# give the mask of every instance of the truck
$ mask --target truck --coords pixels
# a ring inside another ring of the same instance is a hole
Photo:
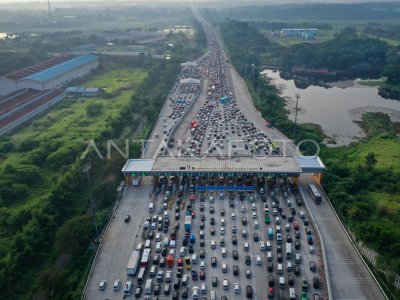
[[[127,267],[127,275],[129,276],[133,276],[137,273],[140,259],[140,251],[136,250],[133,250],[129,259]]]
[[[145,248],[142,255],[141,260],[141,265],[142,267],[146,267],[148,264],[150,259],[151,249],[149,248]]]
[[[189,214],[188,216],[185,216],[185,224],[184,222],[185,231],[188,232],[191,230],[191,224],[192,218]]]

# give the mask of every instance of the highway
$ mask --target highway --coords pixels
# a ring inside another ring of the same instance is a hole
[[[157,183],[158,178],[143,177],[138,187],[128,187],[119,204],[103,241],[90,275],[84,299],[122,299],[125,282],[133,281],[133,292],[127,299],[135,298],[136,288],[145,286],[137,283],[137,276],[127,276],[126,267],[131,251],[147,239],[141,236],[144,220],[162,216],[164,211],[169,211],[169,225],[162,235],[167,238],[175,221],[181,223],[177,233],[173,267],[157,266],[158,271],[172,270],[171,287],[177,275],[177,261],[185,232],[183,226],[184,215],[193,211],[195,215],[190,232],[197,236],[192,250],[199,255],[201,249],[205,249],[205,257],[192,264],[192,269],[200,273],[200,260],[205,262],[205,280],[189,279],[188,296],[192,300],[193,287],[206,283],[206,293],[198,295],[209,300],[211,291],[215,291],[219,300],[223,295],[230,299],[246,299],[246,286],[252,286],[253,299],[266,299],[271,286],[271,299],[289,299],[289,288],[293,287],[296,292],[296,299],[300,299],[303,282],[305,278],[309,300],[314,294],[327,299],[327,294],[320,239],[325,243],[329,274],[334,299],[383,299],[382,295],[344,233],[325,198],[320,206],[315,205],[305,188],[311,177],[301,176],[300,191],[306,206],[299,206],[293,193],[296,189],[291,182],[265,177],[262,185],[258,179],[233,176],[229,178],[210,177],[186,178],[186,183],[182,183],[183,178],[165,178],[165,182]],[[254,105],[243,81],[230,64],[217,33],[205,20],[199,17],[208,38],[209,52],[197,62],[197,66],[183,70],[172,89],[162,109],[143,157],[148,158],[170,154],[198,160],[210,155],[231,156],[292,156],[298,153],[296,149],[277,129],[267,127]],[[159,283],[147,272],[146,279],[153,278],[153,287],[160,285],[160,295],[153,295],[153,290],[147,297],[142,289],[137,299],[172,299],[175,289],[171,288],[170,294],[164,295],[164,288],[169,284],[163,280]],[[200,192],[198,188],[219,186],[240,188],[245,185],[255,187],[253,192],[236,192],[229,198],[229,192]],[[259,241],[270,242],[273,266],[268,272],[268,250],[261,251]],[[293,255],[290,259],[286,258],[286,242],[291,239]],[[122,280],[122,287],[117,291],[113,291],[112,286],[116,279]],[[157,254],[156,241],[152,240],[150,244],[152,258]],[[201,83],[181,83],[180,79],[198,78]],[[278,251],[282,253],[282,270],[278,271]],[[268,209],[266,213],[271,219],[270,224],[264,223],[265,203]],[[313,237],[313,251],[308,247],[307,234]],[[197,198],[188,211],[190,193]],[[199,231],[204,230],[204,245],[200,246]],[[155,234],[163,232],[164,228],[155,226],[151,231]],[[230,99],[226,104],[219,102],[220,97],[228,95]],[[313,287],[313,277],[319,277],[320,287]],[[205,216],[204,228],[200,229],[200,214]],[[229,289],[223,289],[222,281],[226,278],[229,282]],[[102,279],[108,283],[104,290],[98,289]],[[239,276],[234,275],[232,271],[234,265],[239,266]],[[237,294],[233,291],[234,283],[238,283],[241,289]],[[155,204],[155,212],[147,211],[150,202]],[[217,267],[211,267],[211,257],[217,258]],[[310,271],[310,261],[316,262],[316,271]],[[228,270],[225,274],[221,268],[223,262],[227,262]],[[248,279],[245,274],[247,268],[252,269],[252,276]],[[181,284],[177,291],[180,300],[184,289]],[[212,277],[218,277],[218,286],[212,286]],[[186,100],[184,105],[177,106],[177,98]],[[278,152],[271,145],[275,142],[281,144]],[[279,229],[282,234],[282,245],[277,241]],[[238,260],[233,258],[232,250],[238,250]],[[274,275],[273,283],[268,287],[269,275]],[[285,278],[285,284],[279,287],[279,277]],[[250,266],[245,264],[245,255],[250,256]],[[128,214],[132,217],[129,223],[124,222],[124,218]],[[182,203],[177,207],[180,215],[174,218],[178,201]],[[294,275],[294,266],[300,266],[299,273]],[[249,251],[244,250],[244,242],[249,242]],[[256,256],[261,256],[261,265],[256,264]],[[227,250],[226,258],[221,254],[222,247]],[[301,262],[295,261],[295,254],[300,254]],[[298,249],[294,247],[295,241],[299,241],[301,245]],[[270,238],[267,233],[270,227],[274,233]],[[219,239],[223,237],[226,245],[221,246]],[[258,234],[259,242],[254,240],[254,233]],[[232,244],[233,236],[237,238],[237,244]],[[211,246],[212,240],[217,244],[214,250]],[[288,269],[287,262],[292,262],[292,269]],[[293,278],[293,285],[289,285],[288,278]],[[190,270],[184,269],[183,274],[190,274]],[[245,215],[247,224],[241,222]],[[211,224],[211,218],[215,218],[215,224]],[[232,226],[236,226],[236,232],[232,232]],[[164,144],[171,139],[172,145]],[[166,194],[167,184],[171,191]],[[293,220],[288,220],[292,213],[293,208]],[[319,228],[320,237],[314,228]],[[198,123],[193,127],[193,119]],[[295,222],[300,227],[295,230]],[[147,269],[153,264],[151,259]],[[178,128],[171,134],[178,123]],[[211,234],[212,227],[216,234]]]

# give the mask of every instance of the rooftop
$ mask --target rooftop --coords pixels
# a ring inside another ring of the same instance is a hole
[[[49,68],[56,65],[69,60],[76,57],[77,56],[72,54],[68,54],[66,55],[58,56],[42,62],[38,64],[33,65],[23,69],[21,69],[5,75],[2,77],[12,80],[18,80],[26,77],[30,75],[41,71]]]
[[[23,78],[24,79],[32,80],[41,82],[45,82],[53,78],[54,78],[88,63],[94,61],[99,57],[91,54],[87,54],[89,55],[84,55],[76,57],[58,64],[51,67],[35,73]]]

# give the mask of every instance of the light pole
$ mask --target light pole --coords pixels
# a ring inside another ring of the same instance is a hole
[[[96,241],[97,241],[99,237],[97,225],[96,216],[94,205],[94,201],[91,189],[90,181],[90,177],[89,172],[91,168],[91,165],[89,161],[85,166],[84,165],[83,172],[87,174],[88,188],[91,205],[92,212],[93,218],[93,224],[95,229],[96,235]]]
[[[296,99],[295,115],[294,123],[293,134],[294,138],[296,134],[297,120],[298,104],[298,103],[300,96],[297,92],[295,95]]]
[[[251,64],[252,68],[252,80],[254,84],[254,71],[255,67],[254,63]]]

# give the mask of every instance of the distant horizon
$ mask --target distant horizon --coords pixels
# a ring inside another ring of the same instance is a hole
[[[356,3],[371,3],[378,2],[376,3],[393,2],[399,2],[399,0],[333,0],[222,0],[218,1],[214,0],[197,0],[193,1],[189,0],[155,0],[157,1],[139,0],[130,1],[126,0],[117,0],[113,1],[103,0],[83,0],[85,1],[77,0],[50,0],[51,3],[86,3],[91,2],[106,3],[110,4],[115,3],[128,3],[133,4],[137,3],[143,4],[160,3],[158,2],[171,3],[177,3],[192,2],[200,4],[203,3],[211,3],[215,2],[220,3],[243,4],[264,4],[268,5],[273,4],[277,5],[282,4],[297,4],[320,3],[341,3],[345,4]],[[47,0],[0,0],[0,4],[7,4],[40,3],[46,3],[47,5]]]

